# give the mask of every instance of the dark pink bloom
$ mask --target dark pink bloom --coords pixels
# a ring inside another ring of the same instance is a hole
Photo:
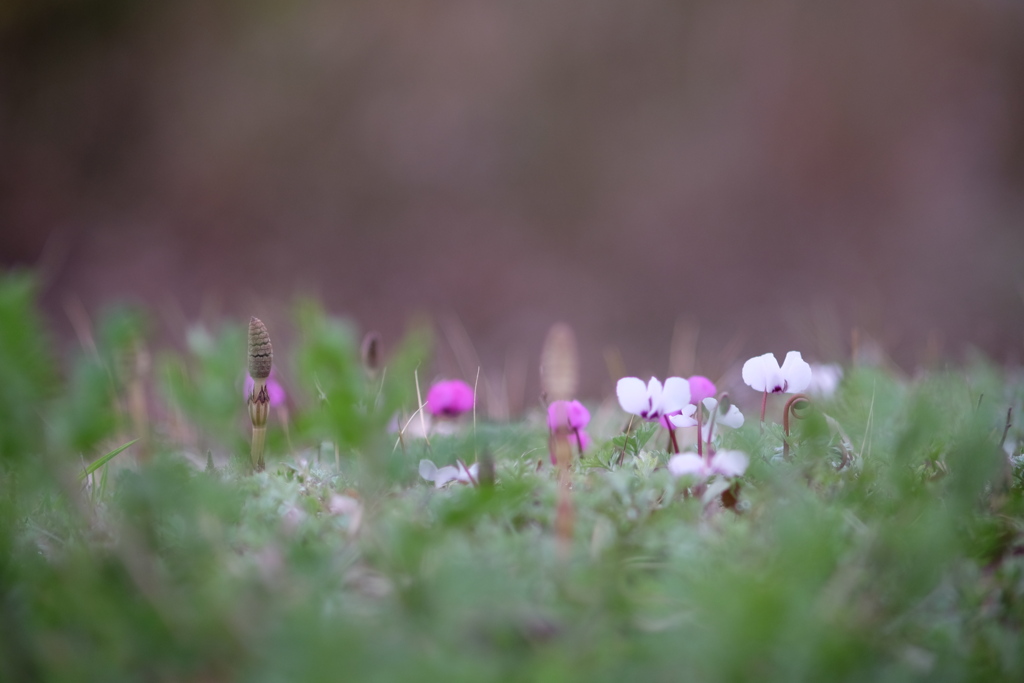
[[[549,429],[554,430],[567,427],[571,431],[585,428],[588,424],[591,416],[585,406],[576,400],[570,401],[558,400],[551,403],[548,408],[548,421]]]
[[[283,388],[274,376],[274,369],[272,368],[266,382],[271,407],[276,407],[284,404],[286,400],[286,393]],[[247,374],[245,378],[244,395],[247,400],[250,397],[254,389],[255,383],[252,377]]]
[[[707,398],[716,397],[717,390],[715,385],[709,378],[702,376],[696,375],[689,378],[690,395],[690,402],[697,404]]]
[[[456,417],[472,409],[474,405],[474,398],[473,389],[466,383],[460,380],[446,380],[435,383],[429,390],[427,396],[427,409],[433,416]]]

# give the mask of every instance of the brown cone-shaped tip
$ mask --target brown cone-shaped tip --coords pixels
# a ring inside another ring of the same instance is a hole
[[[272,365],[273,351],[271,342],[265,324],[257,318],[252,317],[249,326],[248,349],[248,368],[250,376],[255,380],[265,379],[269,376]]]
[[[541,379],[542,387],[549,400],[568,400],[573,398],[578,382],[578,361],[575,337],[570,327],[564,323],[555,323],[549,332],[543,346],[541,357]]]

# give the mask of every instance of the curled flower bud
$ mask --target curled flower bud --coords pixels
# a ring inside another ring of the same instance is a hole
[[[272,367],[273,349],[266,327],[258,318],[252,317],[249,324],[248,347],[248,368],[250,376],[256,380],[266,379],[269,375]]]

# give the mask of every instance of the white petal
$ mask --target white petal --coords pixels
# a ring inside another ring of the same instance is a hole
[[[709,414],[713,414],[718,405],[717,399],[712,397],[707,397],[702,402],[704,406],[707,410]]]
[[[468,469],[460,463],[458,469],[458,473],[457,480],[464,483],[471,484],[478,481],[478,462],[471,465]]]
[[[722,414],[720,413],[717,418],[717,424],[733,428],[738,428],[742,426],[745,420],[744,416],[736,405],[732,405],[726,413]]]
[[[796,351],[789,351],[781,367],[781,373],[783,378],[787,383],[786,391],[790,393],[798,393],[806,390],[811,381],[812,373],[810,365],[802,359],[801,353]]]
[[[749,464],[749,459],[747,455],[741,451],[729,450],[721,450],[712,459],[710,465],[712,470],[726,477],[742,476]]]
[[[419,462],[419,473],[422,478],[428,481],[435,481],[437,472],[437,466],[430,460],[424,459]]]
[[[437,470],[434,481],[437,488],[439,488],[450,482],[459,478],[459,470],[454,466],[445,466]]]
[[[663,400],[663,385],[657,378],[652,377],[649,382],[646,389],[650,414],[663,414],[664,412],[661,407]]]
[[[767,353],[750,359],[745,362],[742,369],[742,378],[745,383],[756,391],[760,391],[771,390],[768,386],[771,376],[775,375],[779,369],[779,365],[773,354]]]
[[[836,364],[819,364],[811,366],[812,372],[811,384],[807,387],[807,392],[826,398],[831,397],[835,392],[843,376],[843,372],[842,367]]]
[[[702,479],[707,477],[706,467],[700,455],[693,453],[676,454],[668,460],[667,467],[672,476],[678,477],[692,475]]]
[[[697,425],[697,421],[693,417],[681,414],[677,415],[668,416],[668,419],[675,428],[683,428],[695,426]]]
[[[688,380],[680,377],[670,377],[666,379],[662,396],[662,406],[661,413],[664,414],[675,412],[690,404],[690,389]]]
[[[616,391],[620,405],[624,411],[638,415],[643,411],[648,410],[648,397],[646,385],[639,378],[633,377],[626,377],[619,380],[617,384]]]

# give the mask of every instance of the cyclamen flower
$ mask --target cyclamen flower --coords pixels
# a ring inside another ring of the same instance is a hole
[[[659,421],[670,428],[661,418],[673,414],[679,414],[689,407],[696,409],[690,404],[691,396],[688,380],[678,377],[668,377],[663,385],[653,376],[646,386],[638,377],[626,377],[618,381],[616,391],[619,402],[624,411],[631,413],[649,421]]]
[[[585,406],[576,400],[570,401],[558,400],[551,403],[548,408],[548,421],[549,429],[554,430],[567,427],[570,431],[584,429],[589,423],[591,417],[589,412]]]
[[[427,409],[433,416],[456,417],[471,410],[474,405],[474,398],[473,389],[466,383],[460,380],[446,380],[435,383],[427,393]]]
[[[733,428],[739,428],[744,424],[745,419],[742,413],[735,404],[730,404],[728,410],[723,412],[717,399],[713,398],[705,398],[702,403],[708,411],[710,417],[702,426],[702,430],[701,440],[708,441],[711,435],[709,430],[721,426]]]
[[[715,385],[711,380],[704,376],[694,375],[688,379],[690,394],[690,400],[695,404],[702,401],[707,398],[714,397],[717,393],[717,389]]]
[[[707,462],[698,454],[690,452],[673,456],[668,462],[667,467],[670,473],[675,477],[692,476],[702,481],[707,479],[716,474],[726,478],[733,478],[743,475],[749,464],[749,458],[744,452],[732,450],[720,450]]]
[[[811,366],[812,370],[812,378],[806,390],[810,394],[826,398],[830,398],[835,392],[843,376],[843,368],[837,364],[817,364]]]
[[[425,480],[434,482],[435,488],[439,488],[452,481],[475,485],[478,481],[479,464],[475,463],[467,468],[460,460],[456,465],[438,468],[431,460],[424,459],[419,462],[419,474]]]
[[[552,433],[560,431],[564,433],[571,447],[577,449],[582,454],[590,444],[590,438],[584,430],[589,423],[591,417],[589,411],[578,401],[557,400],[552,402],[548,408],[548,426]],[[553,465],[558,464],[553,450],[550,454],[550,458]]]
[[[272,367],[266,380],[266,386],[269,397],[269,406],[276,407],[284,404],[286,400],[286,393],[281,385],[275,378],[275,371]],[[254,378],[246,374],[244,388],[244,396],[247,398],[252,395],[255,384]]]
[[[799,393],[807,389],[812,379],[811,366],[803,360],[800,352],[790,350],[781,367],[772,353],[767,353],[750,359],[745,362],[742,369],[742,379],[749,386],[757,391],[768,393]]]

